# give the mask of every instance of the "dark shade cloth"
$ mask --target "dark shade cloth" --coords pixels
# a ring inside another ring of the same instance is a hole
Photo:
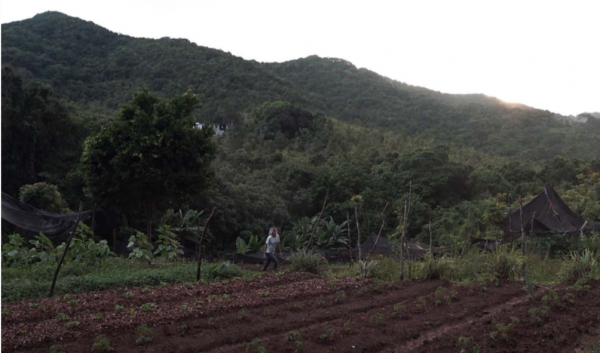
[[[20,229],[36,233],[42,232],[47,235],[60,235],[68,231],[76,220],[78,215],[77,213],[67,214],[59,214],[40,210],[34,207],[24,203],[2,192],[2,199],[1,218]],[[93,213],[93,210],[81,212],[81,222],[91,217]]]
[[[570,235],[578,235],[585,222],[583,218],[570,209],[568,205],[563,201],[555,190],[550,186],[546,186],[543,191],[532,200],[522,206],[523,214],[522,219],[524,232],[528,234],[532,229],[535,231],[548,231]],[[520,235],[521,231],[521,223],[520,208],[513,212],[500,225],[508,237]]]

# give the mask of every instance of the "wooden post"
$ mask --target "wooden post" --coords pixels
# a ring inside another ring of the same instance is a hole
[[[357,228],[357,234],[358,254],[358,260],[361,261],[362,257],[361,243],[360,230],[358,215],[358,202],[355,202],[355,213]]]
[[[67,241],[66,245],[60,260],[55,271],[50,290],[49,297],[53,296],[56,283],[60,270],[65,258],[79,223],[84,203],[80,202],[78,215],[76,221]]]
[[[351,228],[350,230],[351,224],[349,216],[349,211],[347,211],[347,230],[349,242],[349,247],[350,259],[352,263],[353,261],[353,253],[351,245],[352,244],[351,235]]]
[[[318,217],[317,221],[314,227],[313,228],[310,239],[309,240],[305,249],[307,251],[310,246],[312,241],[315,234],[317,230],[323,213],[327,202],[329,189],[327,189],[327,191],[323,205]]]
[[[519,197],[520,213],[521,232],[521,240],[522,244],[521,244],[523,253],[525,250],[525,237],[523,219],[523,209],[522,205],[523,201],[521,196]]]
[[[207,219],[205,223],[204,229],[198,243],[198,260],[197,269],[196,282],[200,281],[201,275],[201,271],[202,255],[201,250],[202,252],[202,243],[208,228],[208,225],[215,211],[216,207],[213,207],[211,213]]]
[[[382,223],[378,234],[373,246],[370,251],[368,256],[370,256],[374,250],[377,244],[382,232],[383,228],[385,224],[385,210],[387,209],[389,202],[386,202],[386,203],[383,210],[382,209],[381,215]]]
[[[432,233],[431,224],[431,220],[429,220],[429,231],[430,237],[429,248],[429,252],[431,256],[432,254]]]
[[[409,184],[409,192],[408,197],[405,201],[403,220],[403,227],[401,239],[401,280],[404,280],[404,259],[405,247],[406,249],[406,253],[408,257],[408,248],[406,242],[406,238],[407,226],[410,209],[411,196],[412,190],[412,180]]]

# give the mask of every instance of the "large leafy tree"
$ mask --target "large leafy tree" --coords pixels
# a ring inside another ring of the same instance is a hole
[[[142,209],[145,216],[148,235],[152,236],[152,219],[170,207],[190,200],[206,187],[210,174],[209,167],[216,154],[216,145],[211,137],[213,133],[212,128],[196,129],[192,113],[199,104],[199,99],[190,92],[169,100],[160,99],[145,90],[134,95],[132,101],[123,107],[114,121],[97,134],[90,137],[85,141],[82,162],[87,187],[93,198],[102,204],[116,207],[122,213],[132,213]]]

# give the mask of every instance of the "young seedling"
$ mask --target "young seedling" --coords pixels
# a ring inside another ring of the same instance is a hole
[[[321,299],[317,301],[317,305],[320,306],[325,306],[325,300],[323,299]]]
[[[209,295],[208,298],[210,300],[216,300],[217,296],[215,295]]]
[[[11,314],[11,310],[9,308],[5,307],[3,307],[2,310],[2,315],[9,315]]]
[[[269,291],[264,291],[259,294],[263,297],[268,297],[270,295]]]
[[[41,309],[39,308],[43,309],[43,305],[42,307],[39,303],[32,303],[28,306],[30,306],[30,308],[35,309]]]
[[[550,307],[546,306],[544,306],[540,308],[531,308],[528,312],[530,316],[533,323],[536,324],[541,325],[549,314],[550,310]]]
[[[149,328],[148,328],[146,324],[144,324],[137,327],[137,331],[140,336],[138,337],[136,341],[136,345],[144,345],[149,343],[152,342],[153,338],[153,331]]]
[[[361,287],[358,292],[359,295],[363,295],[369,292],[369,288],[367,287]]]
[[[353,322],[349,320],[345,322],[343,326],[344,331],[346,334],[350,334],[352,329]]]
[[[189,308],[188,305],[184,304],[181,306],[181,311],[186,312],[190,309]]]
[[[271,314],[270,310],[266,309],[264,309],[261,313],[262,316],[269,317]]]
[[[69,317],[67,314],[63,313],[59,313],[57,316],[57,321],[61,322],[66,321],[70,318]]]
[[[142,304],[140,307],[141,310],[144,311],[150,312],[155,310],[156,308],[156,304],[154,303],[144,303],[146,304]]]
[[[200,305],[203,305],[204,303],[204,302],[200,300],[197,300],[193,303],[198,306]]]
[[[69,306],[77,306],[79,302],[79,300],[71,299],[73,300],[68,300],[67,303]]]
[[[237,313],[238,319],[242,320],[246,318],[247,312],[247,310],[243,309],[242,309]]]
[[[265,348],[261,345],[261,340],[257,338],[257,339],[252,340],[251,342],[246,345],[246,352],[249,353],[265,353],[267,352]]]
[[[328,286],[334,286],[338,284],[339,282],[339,280],[335,279],[331,279],[333,280],[330,280],[327,282]]]
[[[294,303],[292,307],[292,311],[297,312],[301,311],[302,310],[304,306],[300,303]]]
[[[65,325],[69,328],[74,328],[79,326],[80,324],[80,322],[78,321],[72,321],[70,322],[69,322]]]
[[[508,340],[510,333],[514,327],[514,326],[520,322],[520,319],[519,319],[515,317],[511,317],[511,322],[507,324],[503,324],[501,323],[496,325],[496,327],[497,331],[494,331],[490,333],[490,335],[492,339],[496,339],[497,338],[499,334],[504,340]]]
[[[377,325],[380,325],[384,323],[385,321],[385,317],[383,314],[379,313],[376,313],[371,316],[371,320]]]
[[[123,296],[128,299],[132,298],[133,297],[133,293],[130,291],[128,291],[124,293]]]
[[[50,352],[51,353],[67,353],[61,345],[52,345],[49,350]]]
[[[424,297],[422,296],[421,296],[417,298],[416,302],[416,306],[419,308],[424,308],[426,305],[426,301]]]
[[[480,353],[480,349],[479,345],[475,344],[476,345],[472,345],[473,341],[473,337],[462,337],[462,336],[458,338],[459,344],[463,346],[460,353]]]
[[[336,332],[334,327],[328,324],[324,326],[324,330],[325,332],[321,335],[319,336],[318,341],[322,343],[330,343],[334,341],[335,335]]]
[[[581,291],[586,291],[591,289],[591,287],[588,283],[587,279],[585,278],[581,278],[577,280],[576,283],[566,289],[571,290],[573,290],[578,292]]]
[[[341,303],[345,301],[346,299],[346,292],[343,290],[339,290],[341,291],[336,292],[334,302],[337,303]]]
[[[230,297],[228,294],[224,294],[221,296],[221,300],[223,301],[227,301]]]
[[[181,337],[182,336],[183,336],[189,332],[189,326],[185,324],[178,326],[177,329]]]
[[[563,297],[563,301],[568,302],[572,304],[574,303],[574,298],[575,298],[573,294],[571,293],[566,293]]]
[[[290,331],[283,339],[284,341],[289,342],[300,340],[302,339],[301,332],[299,331]]]
[[[150,292],[150,288],[149,287],[146,287],[142,288],[141,292],[144,293],[148,293]]]
[[[560,298],[557,292],[551,289],[547,291],[547,294],[542,297],[542,302],[547,305],[554,306],[559,305],[560,303]]]
[[[114,348],[110,346],[110,341],[107,337],[103,335],[100,335],[95,337],[93,346],[92,347],[92,351],[95,352],[113,352]]]
[[[136,313],[134,309],[132,308],[131,307],[129,314],[130,314],[130,318],[133,319],[136,317]]]
[[[100,314],[95,314],[97,315],[93,315],[92,318],[94,321],[103,322],[104,318],[104,316]]]
[[[115,305],[114,309],[117,311],[123,310],[125,308],[121,305],[117,305],[119,304]]]
[[[210,326],[214,326],[216,321],[214,317],[209,317],[207,321],[207,322]]]

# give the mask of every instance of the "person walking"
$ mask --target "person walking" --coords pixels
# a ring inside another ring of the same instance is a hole
[[[281,258],[282,256],[280,238],[276,227],[272,226],[269,231],[269,235],[266,241],[264,249],[264,258],[266,259],[265,264],[262,271],[266,271],[271,262],[275,263],[273,269],[275,271],[277,269],[278,261],[275,252],[276,248],[278,249],[278,253]]]

